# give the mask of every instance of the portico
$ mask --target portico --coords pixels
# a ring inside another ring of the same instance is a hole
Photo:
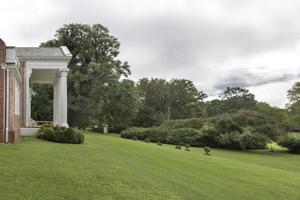
[[[31,103],[33,92],[32,88],[33,84],[51,84],[53,87],[53,119],[52,123],[59,126],[68,127],[67,114],[67,85],[68,65],[72,57],[72,56],[67,47],[63,46],[59,47],[22,47],[6,46],[5,42],[0,39],[0,143],[7,143],[19,141],[21,135],[25,135],[34,134],[38,129],[38,125],[32,117],[31,108]]]
[[[65,47],[61,47],[57,48],[16,48],[16,56],[19,62],[22,66],[24,70],[23,74],[24,88],[24,94],[23,105],[23,114],[21,117],[22,122],[21,135],[25,128],[32,128],[37,126],[37,123],[31,117],[31,101],[33,93],[31,86],[34,84],[51,84],[53,87],[54,96],[53,103],[53,124],[59,126],[68,127],[67,118],[67,85],[68,65],[72,56],[68,49]]]

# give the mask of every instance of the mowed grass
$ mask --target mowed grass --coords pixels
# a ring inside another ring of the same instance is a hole
[[[0,199],[8,200],[13,199],[27,200],[38,199],[68,199],[72,200],[81,199],[133,199],[137,200],[142,199],[165,200],[174,199],[237,200],[293,200],[300,199],[300,156],[279,152],[272,153],[268,151],[243,152],[213,149],[212,156],[205,156],[201,148],[192,148],[190,152],[182,150],[175,150],[174,146],[166,145],[160,146],[154,144],[122,139],[121,138],[90,133],[86,135],[85,143],[81,145],[51,143],[33,138],[24,138],[21,143],[14,145],[0,145]]]

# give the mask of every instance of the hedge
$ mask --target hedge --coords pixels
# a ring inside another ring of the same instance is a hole
[[[67,143],[80,144],[84,142],[84,136],[83,132],[77,129],[71,128],[66,128],[57,126],[47,125],[43,125],[40,129],[37,135],[37,138],[60,143]]]
[[[160,125],[162,126],[160,127],[173,128],[171,129],[184,128],[193,128],[198,129],[202,128],[203,125],[206,124],[207,120],[205,119],[195,118],[191,118],[193,119],[186,119],[172,120],[166,121]]]
[[[160,142],[169,144],[180,145],[189,144],[192,146],[205,147],[205,146],[226,148],[233,149],[240,149],[244,150],[249,149],[264,149],[269,139],[265,136],[257,133],[253,133],[248,130],[242,133],[236,132],[221,134],[217,132],[216,128],[211,125],[209,126],[205,126],[200,129],[188,128],[170,129],[158,127],[147,128],[143,128],[133,127],[121,132],[121,137],[129,139],[148,140],[152,142]]]
[[[273,120],[255,111],[243,110],[239,112],[231,114],[225,114],[209,118],[199,118],[179,120],[173,120],[167,121],[157,127],[146,128],[134,127],[125,130],[121,132],[121,137],[131,139],[143,140],[147,138],[153,142],[159,142],[180,145],[189,144],[193,146],[198,146],[205,147],[205,146],[226,148],[233,149],[261,149],[265,148],[267,143],[272,139],[276,139],[278,135],[280,135],[282,131]]]
[[[284,136],[280,137],[278,141],[278,144],[284,147],[288,148],[288,150],[292,153],[300,153],[300,133],[289,133]]]

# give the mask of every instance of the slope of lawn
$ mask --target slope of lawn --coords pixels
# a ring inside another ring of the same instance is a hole
[[[85,143],[81,145],[63,144],[53,143],[32,138],[25,138],[17,145],[0,145],[0,199],[8,200],[13,199],[41,199],[45,200],[66,199],[74,200],[81,199],[144,199],[162,200],[170,199],[241,200],[292,200],[300,199],[300,155],[295,155],[277,152],[273,153],[266,151],[243,152],[213,149],[212,156],[205,156],[202,149],[192,148],[190,152],[182,150],[175,150],[174,146],[153,144],[90,133],[86,135]]]

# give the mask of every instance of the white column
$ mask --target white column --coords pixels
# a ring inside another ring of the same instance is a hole
[[[27,127],[31,126],[32,125],[31,122],[32,124],[31,115],[31,99],[30,82],[30,78],[32,73],[32,69],[30,68],[26,68],[26,74],[25,91],[25,114],[26,112],[25,119],[25,123]]]
[[[68,112],[67,105],[67,79],[68,69],[64,69],[59,71],[59,72],[57,80],[58,88],[57,94],[58,92],[58,101],[57,99],[58,110],[57,115],[58,113],[57,121],[59,126],[68,127],[67,120],[67,110]]]
[[[56,125],[57,125],[57,120],[58,122],[57,117],[57,111],[58,113],[57,104],[57,94],[58,96],[57,91],[57,89],[56,78],[53,84],[53,124]]]

